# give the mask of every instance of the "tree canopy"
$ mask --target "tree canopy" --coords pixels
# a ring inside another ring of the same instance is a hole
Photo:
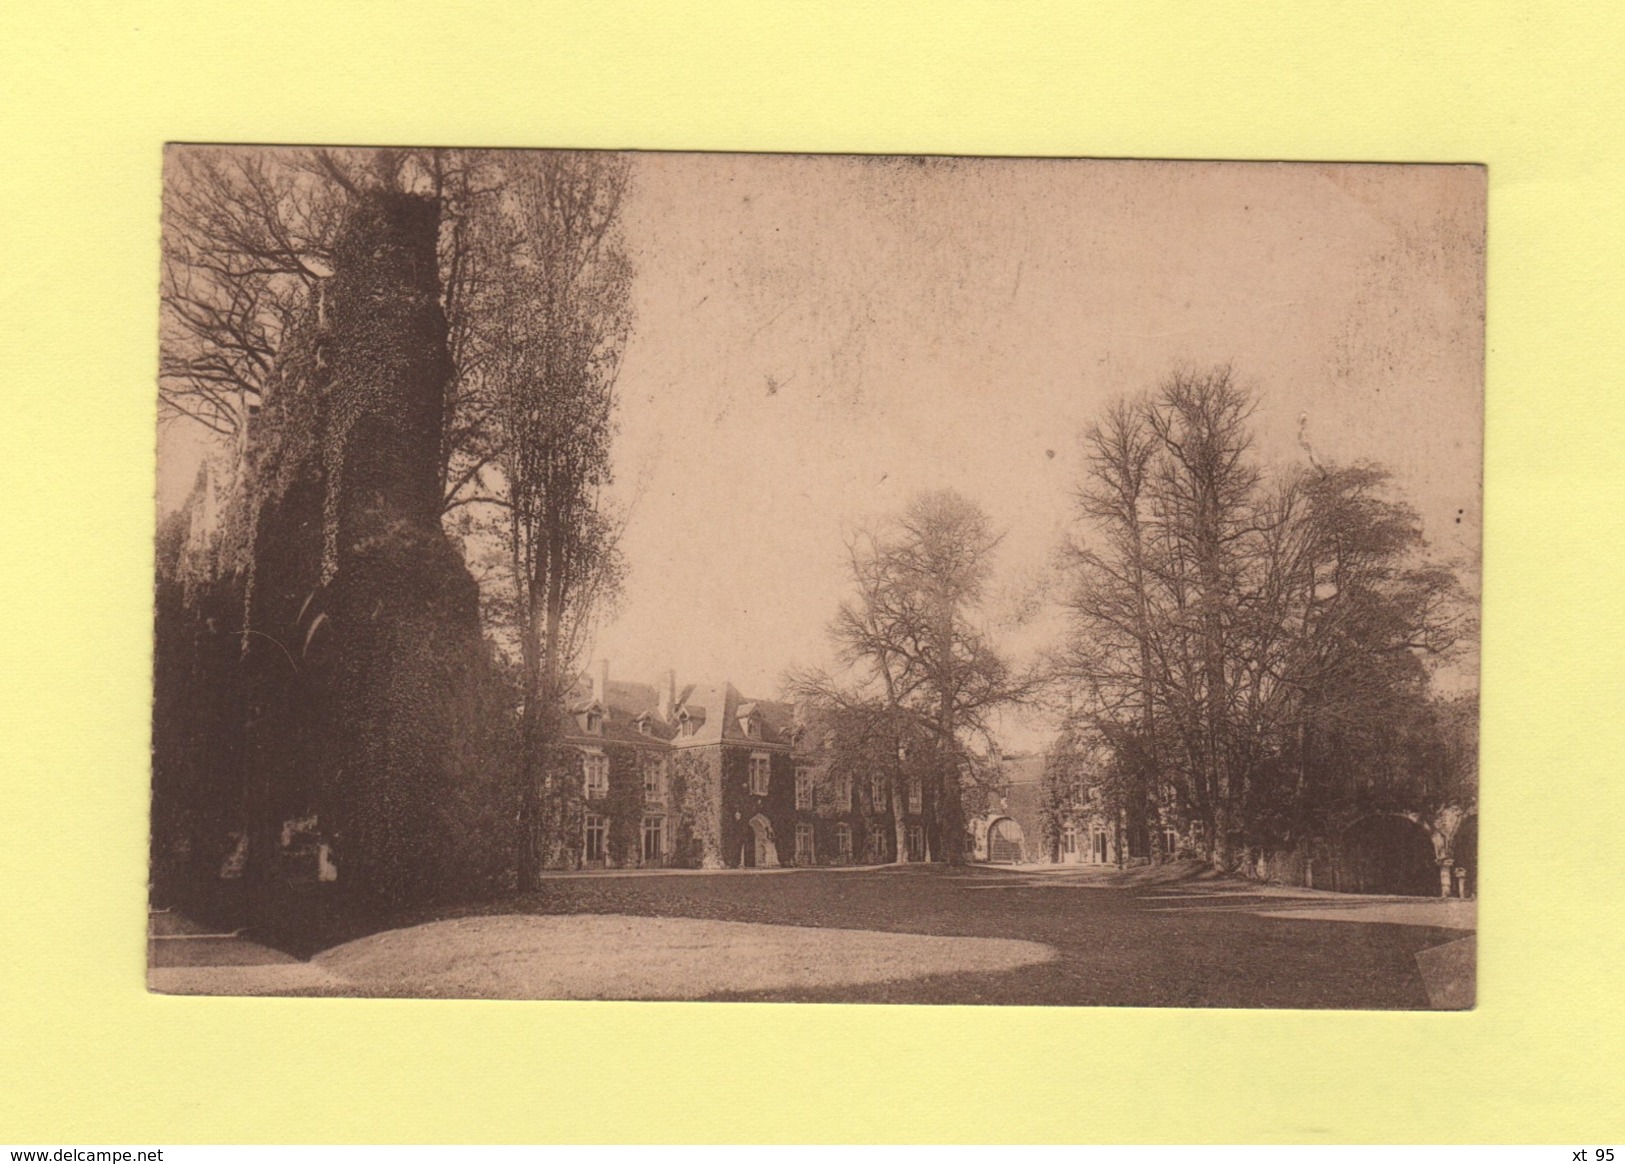
[[[860,535],[848,547],[849,574],[856,593],[841,604],[830,632],[845,674],[810,673],[797,676],[791,685],[801,697],[869,722],[874,729],[857,735],[889,734],[902,763],[891,770],[894,786],[909,768],[924,783],[924,799],[941,855],[950,862],[963,861],[965,833],[964,791],[986,768],[977,758],[995,747],[990,718],[995,709],[1031,694],[1038,687],[1034,676],[1017,672],[992,640],[982,609],[1001,537],[982,508],[950,489],[920,493],[887,527]],[[904,812],[894,808],[899,830]]]
[[[1428,718],[1428,661],[1446,654],[1467,628],[1455,576],[1427,558],[1417,513],[1392,495],[1389,473],[1372,464],[1308,464],[1268,476],[1253,457],[1249,420],[1256,401],[1225,368],[1174,374],[1152,395],[1119,403],[1087,431],[1088,473],[1075,499],[1083,535],[1067,552],[1069,635],[1058,657],[1058,674],[1075,701],[1072,734],[1107,745],[1114,797],[1132,807],[1163,805],[1202,825],[1212,859],[1226,865],[1240,844],[1285,845],[1323,828],[1331,815],[1362,796],[1377,796],[1409,769],[1393,753],[1400,725],[1422,725]]]

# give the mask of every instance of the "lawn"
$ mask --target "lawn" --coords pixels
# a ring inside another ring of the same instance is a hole
[[[950,937],[683,918],[591,914],[566,916],[509,914],[458,918],[379,933],[329,950],[312,960],[310,967],[340,983],[351,983],[367,994],[406,997],[525,999],[675,1000],[748,992],[810,998],[831,988],[924,979],[951,973],[997,973],[1054,959],[1055,951],[1040,943],[998,938]]]
[[[537,892],[413,921],[431,924],[385,932],[324,951],[313,964],[356,983],[354,993],[494,997],[618,997],[897,1003],[1420,1009],[1430,1006],[1416,954],[1460,940],[1471,920],[1416,925],[1416,914],[1448,903],[1373,903],[1372,898],[1294,897],[1234,882],[1182,881],[1143,885],[1088,870],[1034,873],[978,867],[958,870],[917,866],[883,869],[550,877]]]

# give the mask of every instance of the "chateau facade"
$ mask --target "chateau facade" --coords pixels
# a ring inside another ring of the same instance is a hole
[[[656,685],[612,680],[603,662],[571,692],[569,708],[574,728],[567,741],[577,760],[581,808],[579,834],[555,849],[553,866],[570,868],[639,867],[709,868],[838,865],[891,862],[901,846],[903,860],[926,860],[929,837],[920,788],[910,784],[900,791],[901,823],[890,807],[892,773],[876,773],[857,779],[831,771],[824,733],[802,721],[792,704],[746,697],[730,681],[678,685],[676,672],[667,671]]]

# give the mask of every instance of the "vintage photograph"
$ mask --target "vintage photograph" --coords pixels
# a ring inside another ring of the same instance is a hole
[[[1472,1008],[1475,1000],[1486,177],[1481,166],[179,145],[166,149],[163,184],[148,987],[167,994],[1422,1010]]]

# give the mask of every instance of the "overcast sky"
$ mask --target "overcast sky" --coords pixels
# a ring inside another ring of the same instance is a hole
[[[1301,459],[1300,431],[1320,459],[1377,459],[1393,468],[1440,553],[1477,563],[1481,497],[1483,176],[1474,168],[1017,161],[898,162],[835,158],[657,155],[640,158],[625,230],[637,264],[636,329],[624,363],[619,461],[622,487],[638,495],[625,546],[633,571],[620,616],[599,635],[598,650],[627,679],[675,666],[681,675],[730,677],[751,694],[770,694],[786,666],[826,660],[825,627],[845,590],[843,531],[901,508],[918,490],[949,485],[981,503],[1008,534],[998,565],[1007,590],[1035,578],[1062,535],[1081,462],[1078,435],[1111,398],[1148,389],[1175,366],[1226,363],[1259,394],[1259,452],[1266,461]]]
[[[732,680],[750,695],[772,695],[785,668],[827,661],[826,625],[845,592],[843,533],[901,508],[918,490],[950,486],[982,504],[1007,534],[997,566],[1002,590],[1017,590],[1037,579],[1069,520],[1069,491],[1080,478],[1079,433],[1112,398],[1149,389],[1174,367],[1226,363],[1259,395],[1258,450],[1264,461],[1300,460],[1305,439],[1320,459],[1383,461],[1422,514],[1436,551],[1476,568],[1480,535],[1484,180],[1478,168],[1040,161],[905,161],[729,155],[640,155],[624,229],[636,265],[635,328],[622,369],[617,491],[635,505],[624,545],[632,571],[619,613],[594,644],[618,678],[647,679],[672,666],[681,679]]]

